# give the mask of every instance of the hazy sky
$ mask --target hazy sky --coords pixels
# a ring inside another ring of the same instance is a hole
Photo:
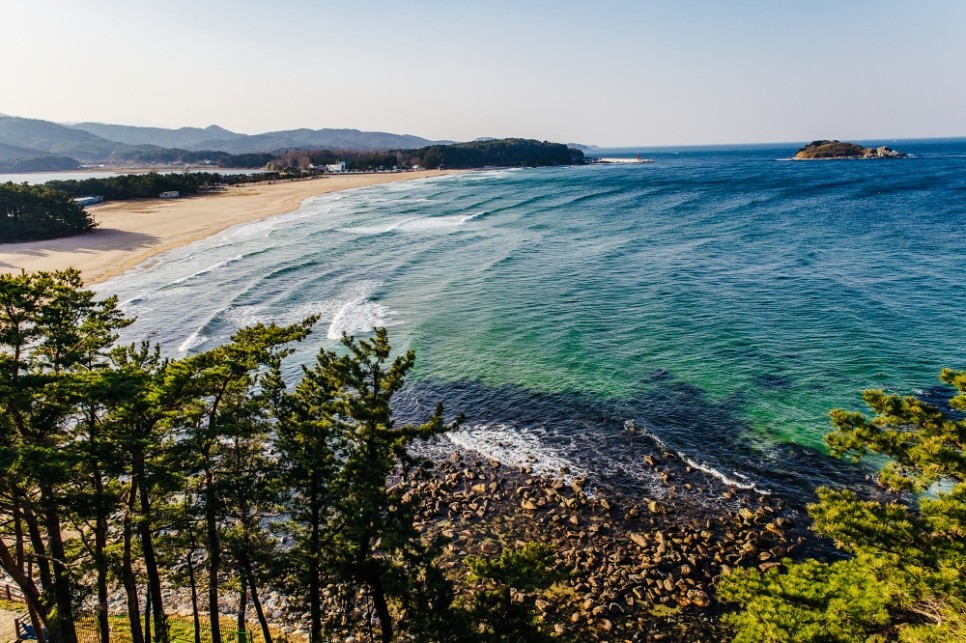
[[[0,0],[0,113],[59,121],[93,121],[168,127],[218,125],[245,133],[296,128],[343,127],[414,134],[434,139],[466,140],[482,136],[515,136],[613,146],[958,136],[966,136],[966,0],[670,0],[663,2],[632,0],[341,1],[307,0]]]

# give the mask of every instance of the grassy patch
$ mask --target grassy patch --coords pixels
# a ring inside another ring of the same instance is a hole
[[[234,618],[229,617],[221,619],[222,643],[242,643],[250,640],[254,643],[264,643],[260,628],[256,623],[250,624],[249,632],[241,636],[234,630],[236,623]],[[170,616],[169,621],[172,643],[194,643],[195,639],[193,619]],[[130,626],[126,616],[111,616],[109,620],[111,633],[110,638],[111,643],[131,643]],[[88,616],[77,623],[78,643],[95,643],[99,641],[96,619]],[[301,643],[300,639],[288,638],[275,628],[271,627],[274,643]],[[201,620],[201,643],[213,643],[206,617]],[[251,639],[247,638],[250,633]]]

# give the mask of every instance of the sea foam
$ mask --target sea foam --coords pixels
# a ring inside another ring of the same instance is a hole
[[[389,319],[393,312],[386,307],[365,297],[359,297],[343,304],[330,323],[327,333],[327,338],[331,340],[338,340],[344,332],[350,335],[370,332],[375,328],[389,325]]]
[[[565,477],[590,477],[590,471],[584,469],[561,455],[537,435],[527,429],[518,429],[507,424],[472,424],[446,434],[447,439],[462,449],[473,451],[509,466],[529,466],[536,474],[560,476],[562,471],[570,471]]]

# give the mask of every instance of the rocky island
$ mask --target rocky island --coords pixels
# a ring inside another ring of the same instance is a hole
[[[795,154],[794,159],[865,159],[888,158],[904,158],[906,154],[894,150],[886,146],[881,146],[877,148],[866,148],[854,143],[842,142],[835,140],[816,140],[801,148]]]

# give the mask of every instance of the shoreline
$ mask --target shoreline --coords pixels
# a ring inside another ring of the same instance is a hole
[[[330,175],[318,178],[263,184],[233,186],[224,191],[169,200],[149,199],[110,202],[89,208],[99,226],[91,233],[48,240],[0,244],[0,273],[15,274],[22,270],[29,273],[77,268],[87,286],[92,285],[118,275],[164,252],[207,238],[234,226],[296,211],[305,200],[333,192],[395,182],[458,174],[456,170],[424,170],[418,172]]]

